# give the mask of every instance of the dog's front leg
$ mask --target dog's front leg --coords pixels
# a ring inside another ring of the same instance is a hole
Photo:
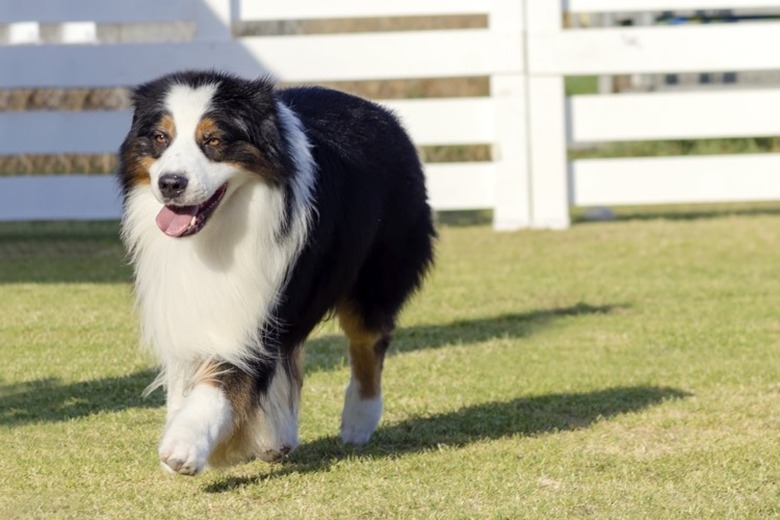
[[[234,420],[233,406],[220,385],[210,381],[204,381],[196,384],[189,394],[184,398],[181,407],[168,423],[159,448],[159,455],[163,469],[172,474],[194,475],[203,470],[210,455],[217,443],[229,436],[233,428]]]
[[[193,375],[197,370],[197,366],[192,366],[188,365],[183,367],[175,366],[169,366],[165,369],[164,378],[164,385],[166,392],[166,425],[170,424],[174,417],[182,407],[187,394],[187,390],[191,382]]]

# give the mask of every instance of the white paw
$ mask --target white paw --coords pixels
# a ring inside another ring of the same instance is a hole
[[[206,465],[212,444],[208,439],[200,438],[197,432],[187,429],[174,422],[165,433],[159,448],[159,455],[162,468],[170,474],[196,475],[202,471]]]
[[[159,456],[164,469],[170,473],[176,473],[184,475],[195,475],[203,470],[216,443],[228,435],[232,425],[233,417],[231,406],[221,390],[209,385],[203,384],[196,386],[185,400],[182,407],[170,422],[163,436],[159,450]]]
[[[344,443],[361,445],[366,444],[377,427],[381,417],[383,405],[381,395],[370,399],[361,399],[355,385],[352,381],[346,390],[341,426],[341,438]]]

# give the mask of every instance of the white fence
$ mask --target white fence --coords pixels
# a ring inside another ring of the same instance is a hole
[[[68,88],[129,86],[177,69],[213,67],[252,77],[268,72],[290,82],[479,76],[490,77],[489,97],[392,100],[385,103],[400,114],[418,145],[492,144],[493,161],[425,165],[432,203],[437,210],[493,208],[496,229],[568,226],[570,205],[605,205],[683,202],[780,199],[780,183],[772,175],[780,160],[776,155],[689,158],[584,160],[566,163],[566,147],[572,143],[619,140],[780,135],[780,90],[564,97],[563,80],[566,75],[773,69],[780,69],[780,23],[680,27],[570,30],[562,27],[563,13],[731,7],[734,3],[721,0],[421,0],[289,0],[265,3],[255,0],[26,0],[0,0],[0,25],[7,25],[7,44],[0,47],[0,89],[63,87]],[[130,122],[128,111],[74,112],[0,112],[0,154],[87,154],[115,152]],[[0,178],[0,219],[116,218],[119,211],[118,196],[108,177],[65,176]],[[486,15],[487,27],[472,29],[232,38],[231,22],[440,15]],[[96,44],[97,27],[104,24],[191,22],[196,28],[191,42]],[[42,23],[61,27],[57,43],[40,43]],[[741,0],[739,7],[779,7],[780,0]]]

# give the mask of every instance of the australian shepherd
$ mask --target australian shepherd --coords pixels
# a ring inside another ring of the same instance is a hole
[[[131,128],[121,148],[118,175],[123,195],[122,235],[135,270],[135,290],[144,341],[152,347],[162,369],[156,383],[166,388],[167,421],[158,451],[163,469],[175,474],[195,475],[207,465],[222,466],[256,458],[276,461],[298,445],[298,413],[303,374],[301,349],[308,335],[323,318],[334,313],[347,337],[351,376],[345,395],[340,434],[343,443],[366,444],[378,424],[382,410],[381,377],[383,362],[400,308],[421,283],[432,262],[434,231],[421,165],[412,142],[393,115],[374,103],[330,89],[312,87],[277,89],[269,79],[247,80],[217,72],[190,71],[168,75],[137,87],[133,93],[134,114]]]

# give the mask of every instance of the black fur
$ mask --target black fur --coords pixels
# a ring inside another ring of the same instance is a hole
[[[307,243],[295,266],[277,314],[280,324],[288,324],[277,331],[282,344],[293,345],[301,342],[326,313],[343,299],[356,305],[368,328],[379,329],[392,325],[395,317],[410,293],[418,287],[433,257],[432,240],[435,235],[430,209],[427,204],[423,173],[415,148],[393,115],[373,103],[336,91],[313,87],[282,90],[279,94],[284,103],[291,107],[302,121],[318,168],[315,192],[316,218]]]

